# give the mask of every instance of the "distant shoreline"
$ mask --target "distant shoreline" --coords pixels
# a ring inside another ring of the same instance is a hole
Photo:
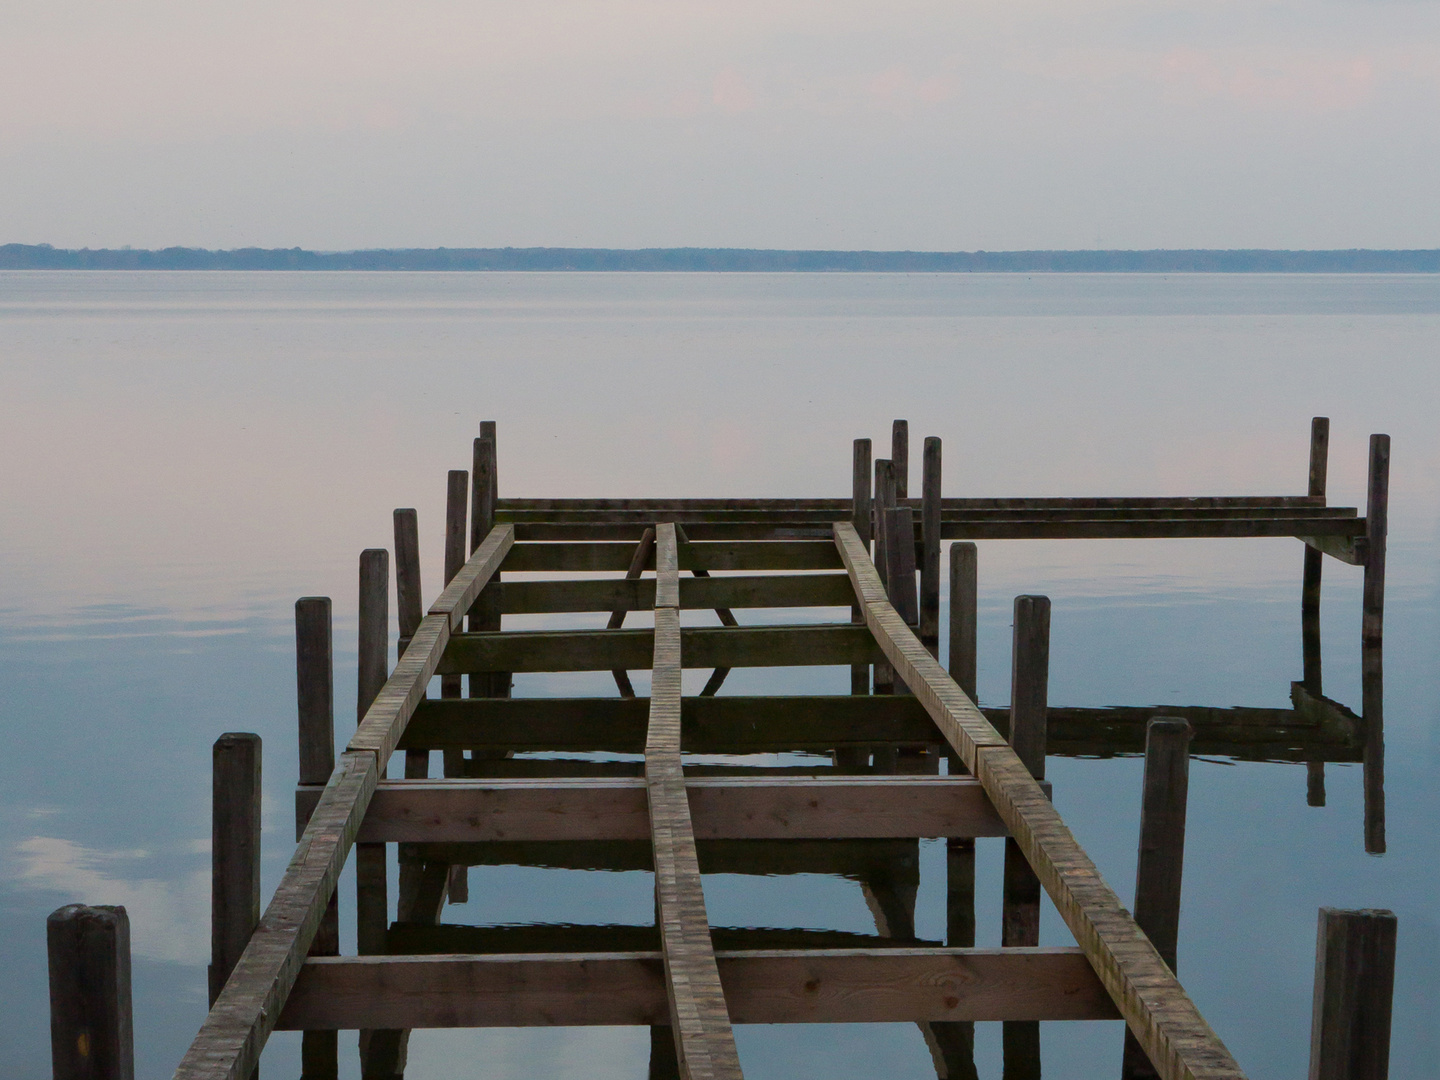
[[[605,249],[599,248],[462,248],[383,249],[336,252],[251,248],[221,250],[175,247],[160,249],[61,249],[46,245],[0,244],[0,269],[27,270],[451,271],[706,272],[1113,273],[1440,273],[1440,249],[1389,250],[1371,249],[1313,250],[1236,249],[1080,250],[973,252],[849,251],[700,248]]]

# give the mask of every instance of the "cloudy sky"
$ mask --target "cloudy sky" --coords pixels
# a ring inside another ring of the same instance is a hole
[[[0,240],[64,245],[465,246],[534,245],[968,249],[1123,247],[1440,247],[1440,4],[1431,0],[892,0],[884,4],[831,0],[407,0],[246,0],[53,0],[0,5]]]

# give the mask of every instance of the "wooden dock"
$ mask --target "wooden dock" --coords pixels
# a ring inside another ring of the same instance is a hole
[[[247,1080],[272,1030],[303,1030],[305,1077],[335,1076],[338,1030],[358,1030],[365,1077],[402,1076],[409,1030],[455,1026],[636,1025],[652,1029],[652,1076],[740,1077],[732,1024],[901,1021],[917,1023],[942,1076],[973,1076],[973,1022],[1005,1021],[1006,1076],[1039,1076],[1038,1021],[1124,1018],[1131,1037],[1124,1075],[1220,1080],[1244,1075],[1173,974],[1185,794],[1176,774],[1191,753],[1307,763],[1312,773],[1329,761],[1366,763],[1367,841],[1384,846],[1379,696],[1359,716],[1320,694],[1317,646],[1288,709],[1052,708],[1047,699],[1049,600],[1017,599],[1012,704],[981,710],[975,696],[975,539],[1292,536],[1306,542],[1304,626],[1317,635],[1321,555],[1364,568],[1363,643],[1377,654],[1381,638],[1388,438],[1373,437],[1368,513],[1325,504],[1326,423],[1315,422],[1308,494],[1270,498],[1038,499],[941,498],[939,440],[925,440],[919,498],[908,494],[908,429],[897,421],[889,459],[873,462],[868,440],[856,441],[852,498],[798,500],[554,500],[499,498],[495,425],[482,425],[469,473],[450,473],[444,591],[423,610],[414,511],[396,511],[394,563],[400,658],[388,672],[389,553],[362,554],[358,728],[335,755],[329,600],[303,598],[296,607],[301,756],[296,852],[263,915],[237,902],[220,928],[212,1009],[175,1075],[184,1080]],[[653,926],[443,926],[444,902],[465,896],[467,867],[500,864],[650,870],[656,882]],[[1136,916],[1121,904],[1052,806],[1043,773],[1046,755],[1148,754],[1143,852]],[[839,873],[862,883],[876,918],[876,934],[713,927],[705,909],[704,873]],[[736,667],[848,667],[850,694],[734,697],[720,692]],[[974,838],[1007,837],[1003,948],[974,948]],[[918,838],[946,838],[949,888],[945,942],[915,937]],[[617,696],[511,698],[514,673],[612,672]],[[336,882],[354,851],[359,955],[338,956]],[[504,615],[609,613],[603,629],[503,630]],[[814,766],[690,765],[686,754],[809,753]],[[938,662],[942,542],[952,541],[948,669]],[[1073,946],[1038,945],[1041,887],[1075,937]],[[805,622],[746,623],[744,612],[809,608]],[[686,668],[712,672],[699,695],[681,694]],[[386,868],[399,858],[399,895],[389,901]],[[637,696],[629,672],[650,672],[649,697]],[[220,881],[257,864],[246,848]],[[399,750],[405,779],[385,778]],[[435,750],[445,775],[429,776]]]

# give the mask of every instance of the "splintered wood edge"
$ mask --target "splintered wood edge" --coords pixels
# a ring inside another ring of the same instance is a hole
[[[1117,1006],[1164,1080],[1245,1080],[1242,1071],[1078,843],[1023,763],[927,650],[890,605],[874,567],[851,522],[833,523],[835,542],[861,600],[867,623],[884,653],[986,791]]]
[[[679,621],[678,556],[674,524],[656,525],[657,598],[649,727],[645,750],[645,775],[654,855],[656,895],[669,1006],[681,1073],[688,1080],[739,1079],[742,1075],[710,935],[681,760],[681,643]]]
[[[273,1031],[318,930],[346,856],[355,839],[380,773],[373,753],[343,753],[305,829],[286,870],[239,961],[174,1074],[176,1080],[244,1080],[252,1074],[268,1036]]]

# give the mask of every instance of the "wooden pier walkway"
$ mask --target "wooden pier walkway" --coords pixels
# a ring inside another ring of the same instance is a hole
[[[897,425],[890,458],[872,463],[868,439],[856,442],[853,498],[840,500],[551,500],[498,498],[495,426],[483,424],[470,473],[450,473],[445,589],[423,614],[414,511],[396,511],[395,566],[401,655],[387,673],[388,561],[383,550],[361,556],[360,723],[338,757],[334,752],[328,600],[307,597],[296,606],[302,753],[297,850],[239,957],[220,965],[213,1007],[175,1075],[186,1080],[248,1080],[272,1030],[303,1030],[305,1076],[335,1076],[337,1030],[359,1030],[365,1077],[401,1076],[409,1029],[462,1026],[638,1025],[652,1028],[653,1076],[740,1077],[732,1024],[901,1021],[919,1024],[943,1076],[965,1076],[973,1021],[1007,1021],[1006,1054],[1038,1056],[1037,1021],[1124,1018],[1140,1056],[1125,1075],[1231,1080],[1244,1074],[1175,978],[1172,915],[1178,915],[1178,849],[1169,915],[1131,917],[1054,809],[1043,777],[1045,753],[1141,753],[1156,713],[1188,720],[1192,752],[1308,762],[1379,760],[1379,726],[1320,696],[1318,676],[1294,687],[1294,710],[1050,709],[1046,696],[1049,601],[1027,596],[1017,602],[1016,671],[1010,709],[982,711],[975,702],[974,547],[957,543],[951,553],[950,672],[938,662],[942,541],[1042,537],[1298,537],[1307,543],[1305,613],[1318,612],[1319,552],[1365,568],[1364,641],[1378,647],[1382,630],[1387,438],[1373,440],[1368,513],[1325,505],[1325,424],[1315,424],[1309,494],[1271,498],[1061,499],[940,498],[940,441],[926,439],[921,497],[908,496],[908,431]],[[467,866],[498,863],[654,871],[655,926],[441,926],[444,901],[464,896]],[[703,873],[839,872],[864,883],[879,936],[810,930],[734,930],[710,924]],[[727,673],[739,667],[849,667],[851,693],[786,697],[720,695]],[[974,948],[974,838],[1008,837],[1004,947]],[[915,938],[916,837],[947,837],[951,880],[946,942]],[[514,673],[612,672],[619,696],[511,698]],[[831,755],[821,766],[759,769],[685,764],[685,755],[797,752]],[[338,956],[336,883],[354,851],[359,955]],[[504,615],[609,613],[605,629],[502,630]],[[1075,938],[1072,947],[1038,945],[1039,888],[1044,888]],[[735,611],[809,608],[830,621],[744,624]],[[401,860],[393,924],[386,878],[391,844]],[[681,695],[686,668],[713,672],[699,696]],[[650,671],[649,698],[637,696],[628,672]],[[405,760],[405,780],[385,778],[397,750]],[[440,751],[445,776],[429,777],[431,751]],[[630,611],[654,623],[626,629]]]

